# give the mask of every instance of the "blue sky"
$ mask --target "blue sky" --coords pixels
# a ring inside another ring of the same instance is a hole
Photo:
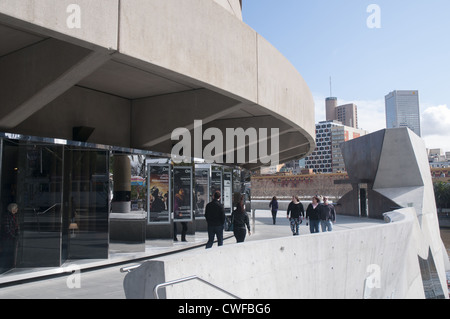
[[[339,103],[355,102],[358,106],[360,127],[372,132],[385,127],[384,96],[391,91],[404,89],[419,90],[421,108],[423,137],[428,148],[442,148],[450,152],[450,0],[374,0],[370,1],[360,0],[243,0],[243,21],[274,45],[297,69],[307,82],[316,101],[316,120],[324,120],[324,99],[330,95],[329,79],[331,75],[333,84],[333,95],[339,98]],[[367,12],[368,6],[375,3],[381,10],[380,18],[381,28],[368,28],[367,21],[373,12]]]

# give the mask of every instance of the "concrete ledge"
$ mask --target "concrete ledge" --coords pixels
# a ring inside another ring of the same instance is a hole
[[[417,255],[417,242],[411,239],[417,229],[417,221],[414,210],[407,209],[398,211],[403,217],[396,222],[345,231],[324,233],[260,241],[247,242],[243,244],[229,245],[195,253],[176,255],[144,263],[139,269],[128,274],[123,282],[127,298],[153,298],[153,288],[163,282],[196,275],[242,298],[271,299],[299,298],[343,298],[350,299],[373,298],[424,298],[424,294]],[[200,283],[192,282],[165,289],[165,296],[170,299],[225,298],[223,294]],[[376,274],[376,286],[371,282]]]

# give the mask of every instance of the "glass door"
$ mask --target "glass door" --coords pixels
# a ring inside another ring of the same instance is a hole
[[[110,205],[109,192],[109,151],[82,148],[70,146],[65,146],[64,183],[64,211],[62,233],[62,252],[63,260],[70,259],[95,259],[108,258],[109,240],[109,209]]]
[[[42,143],[30,143],[25,141],[3,140],[1,192],[2,230],[2,242],[6,248],[2,257],[4,264],[3,268],[30,267],[46,267],[59,266],[61,261],[60,251],[61,233],[61,215],[63,152],[62,146]],[[17,207],[16,214],[11,211],[11,207]]]

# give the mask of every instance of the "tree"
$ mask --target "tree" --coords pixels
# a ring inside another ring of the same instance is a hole
[[[440,212],[441,212],[443,208],[450,208],[450,184],[440,181],[435,183],[434,184],[434,188],[436,204]]]

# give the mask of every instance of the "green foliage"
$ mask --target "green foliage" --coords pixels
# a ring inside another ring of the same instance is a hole
[[[438,208],[450,208],[450,183],[446,183],[441,181],[439,182],[435,182],[434,185],[434,190],[435,194],[436,204]]]

